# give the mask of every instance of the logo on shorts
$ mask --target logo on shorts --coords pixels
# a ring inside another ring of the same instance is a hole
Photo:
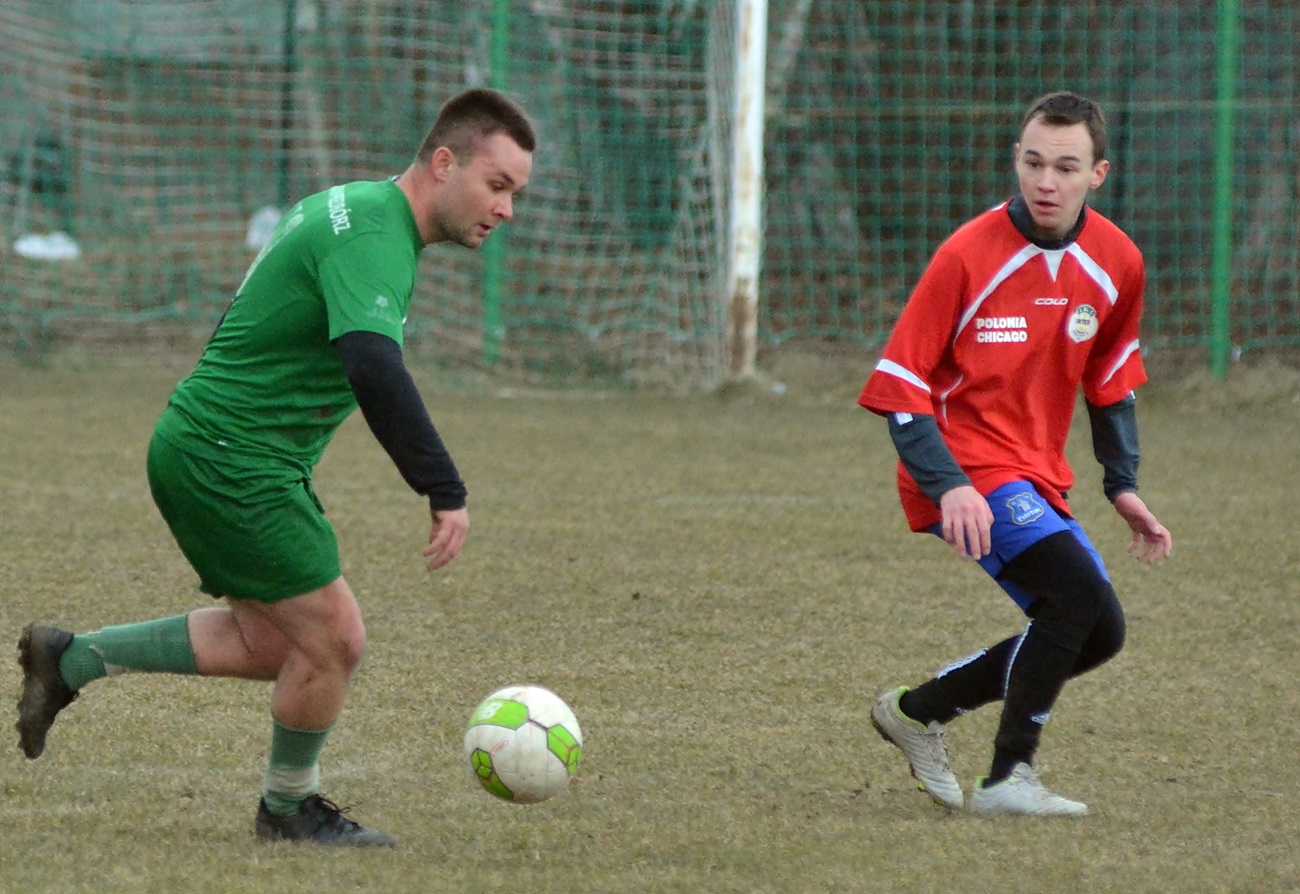
[[[1007,499],[1006,504],[1011,513],[1011,521],[1017,525],[1023,525],[1031,523],[1043,516],[1045,512],[1045,508],[1036,495],[1030,492],[1020,492]]]

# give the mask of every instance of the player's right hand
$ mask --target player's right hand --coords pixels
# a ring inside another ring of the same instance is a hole
[[[427,570],[432,571],[447,565],[460,553],[469,529],[469,517],[467,508],[452,510],[431,510],[432,524],[428,546],[422,551],[422,555],[430,560],[427,564]]]
[[[991,528],[993,521],[993,514],[986,499],[973,486],[963,485],[944,492],[940,502],[942,531],[945,541],[952,546],[959,557],[982,558],[991,552]]]

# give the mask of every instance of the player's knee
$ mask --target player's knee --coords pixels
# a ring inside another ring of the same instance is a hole
[[[1109,581],[1100,572],[1093,574],[1083,574],[1063,579],[1034,603],[1032,617],[1039,632],[1062,648],[1075,652],[1079,656],[1073,673],[1080,673],[1115,656],[1122,646],[1124,637],[1123,616]]]
[[[305,657],[323,673],[348,678],[360,667],[365,652],[367,639],[359,608],[350,593],[343,593],[315,605],[308,624],[304,626],[295,644]]]
[[[311,641],[301,644],[300,648],[303,655],[321,674],[349,679],[361,665],[366,645],[364,631],[331,629],[326,631],[319,631]]]
[[[1084,673],[1112,659],[1122,650],[1126,637],[1126,624],[1124,614],[1112,588],[1109,592],[1109,598],[1104,599],[1096,620],[1080,651],[1072,676]]]
[[[349,677],[361,666],[367,643],[366,631],[358,614],[336,618],[327,631],[322,631],[320,654],[331,668]]]
[[[358,622],[356,629],[348,633],[340,642],[340,653],[343,665],[349,677],[362,665],[367,643],[364,627]]]
[[[349,677],[360,667],[366,650],[367,636],[359,605],[341,578],[331,593],[327,610],[322,613],[323,626],[321,636],[328,662]]]
[[[1090,637],[1090,642],[1095,641],[1095,647],[1101,661],[1106,661],[1118,655],[1124,645],[1126,638],[1126,620],[1122,609],[1111,590],[1109,599],[1104,601]]]
[[[1124,615],[1111,584],[1104,577],[1098,576],[1082,591],[1087,593],[1085,602],[1086,610],[1092,617],[1090,628],[1085,644],[1095,665],[1109,660],[1119,653],[1125,641],[1126,629]]]

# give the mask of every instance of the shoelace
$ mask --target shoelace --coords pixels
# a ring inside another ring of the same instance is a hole
[[[335,802],[323,796],[317,795],[316,799],[319,807],[326,816],[331,824],[336,825],[340,824],[344,827],[359,827],[360,824],[343,815],[352,809],[352,806],[341,807]]]

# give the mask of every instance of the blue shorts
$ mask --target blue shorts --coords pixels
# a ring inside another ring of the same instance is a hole
[[[1080,524],[1072,518],[1059,514],[1037,491],[1030,482],[1020,480],[1004,484],[985,496],[994,516],[991,532],[991,553],[977,562],[1004,590],[1023,611],[1027,611],[1034,597],[1018,586],[998,579],[1004,566],[1029,547],[1048,536],[1064,531],[1070,531],[1093,558],[1102,576],[1109,580],[1103,561]],[[942,538],[942,526],[937,523],[928,530]]]

